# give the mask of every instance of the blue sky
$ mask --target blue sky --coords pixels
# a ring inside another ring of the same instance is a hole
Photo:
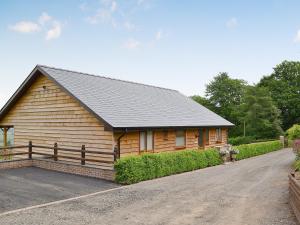
[[[228,72],[232,77],[245,79],[250,83],[255,83],[264,75],[271,73],[274,66],[284,60],[300,60],[300,18],[299,13],[300,1],[294,0],[267,0],[263,1],[253,0],[249,1],[237,0],[193,0],[189,1],[161,0],[87,0],[78,1],[72,0],[55,0],[47,1],[29,0],[25,1],[17,0],[7,0],[0,3],[0,62],[1,67],[0,98],[0,107],[4,104],[30,72],[36,64],[41,64],[107,76],[176,89],[187,95],[198,94],[204,94],[205,86],[218,72]]]

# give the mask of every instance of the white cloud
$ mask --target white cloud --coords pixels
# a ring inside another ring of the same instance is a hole
[[[29,21],[21,21],[19,22],[14,25],[9,27],[12,30],[16,32],[25,33],[31,33],[38,32],[40,30],[40,26],[36,23]]]
[[[41,16],[40,16],[38,21],[39,23],[39,24],[43,25],[48,22],[52,20],[52,17],[50,16],[45,12],[43,12]]]
[[[157,31],[157,32],[155,36],[156,41],[158,41],[162,39],[164,34],[163,35],[163,31],[161,30]]]
[[[136,49],[140,47],[141,43],[138,41],[132,38],[128,39],[124,44],[123,47],[127,49]]]
[[[53,18],[45,12],[43,12],[39,18],[38,17],[37,22],[27,21],[21,21],[12,26],[9,27],[11,30],[22,33],[32,33],[40,31],[46,32],[45,35],[45,39],[48,40],[59,38],[62,32],[62,27],[61,23]]]
[[[124,28],[130,31],[135,29],[135,25],[134,24],[129,22],[130,20],[130,15],[137,11],[139,9],[143,7],[141,6],[136,6],[143,3],[141,2],[145,2],[140,0],[138,1],[124,1],[124,3],[120,4],[121,1],[115,0],[98,0],[99,7],[93,10],[94,12],[95,13],[88,14],[85,18],[85,20],[89,23],[94,25],[97,24],[107,24],[111,25],[115,28],[116,27]],[[84,8],[82,10],[88,7],[85,2],[84,4],[80,6],[80,8]]]
[[[226,27],[232,29],[238,26],[238,20],[234,17],[232,18],[230,18],[226,23]]]
[[[110,24],[114,27],[118,26],[117,25],[110,11],[105,9],[99,9],[95,15],[93,16],[87,17],[86,20],[91,24],[105,23]]]
[[[79,9],[84,12],[84,11],[88,11],[89,8],[86,2],[84,2],[79,5]]]
[[[117,2],[116,1],[112,1],[111,6],[111,8],[110,8],[112,12],[115,12],[117,8]]]
[[[46,40],[50,40],[59,38],[61,34],[62,30],[62,24],[61,26],[60,22],[56,21],[54,21],[51,28],[47,31],[46,36]]]
[[[300,30],[298,30],[296,35],[294,39],[295,44],[296,43],[300,43]]]

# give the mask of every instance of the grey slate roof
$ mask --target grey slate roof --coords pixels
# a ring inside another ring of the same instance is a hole
[[[234,125],[216,114],[175,90],[157,87],[125,81],[71,71],[42,66],[38,66],[47,74],[100,117],[114,128],[158,127],[191,127],[214,126],[231,126]]]
[[[119,80],[105,77],[86,74],[77,72],[38,65],[2,109],[0,112],[0,119],[4,116],[26,89],[30,87],[36,76],[40,72],[48,77],[76,99],[88,110],[105,123],[105,125],[115,129],[132,128],[154,128],[177,127],[226,127],[233,126],[233,124],[175,90],[163,88],[126,81]]]

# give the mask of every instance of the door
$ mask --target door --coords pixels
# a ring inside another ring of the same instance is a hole
[[[203,137],[204,131],[203,133],[203,128],[201,128],[199,129],[198,140],[198,146],[200,147],[204,147],[204,142]]]

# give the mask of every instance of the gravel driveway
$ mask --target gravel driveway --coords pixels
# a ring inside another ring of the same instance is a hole
[[[287,175],[294,156],[290,149],[284,150],[226,165],[219,166],[145,182],[100,194],[84,198],[7,215],[0,215],[0,224],[18,224],[63,225],[67,224],[120,225],[150,224],[155,225],[162,224],[179,225],[183,224],[208,225],[297,225],[288,203],[288,182]]]

